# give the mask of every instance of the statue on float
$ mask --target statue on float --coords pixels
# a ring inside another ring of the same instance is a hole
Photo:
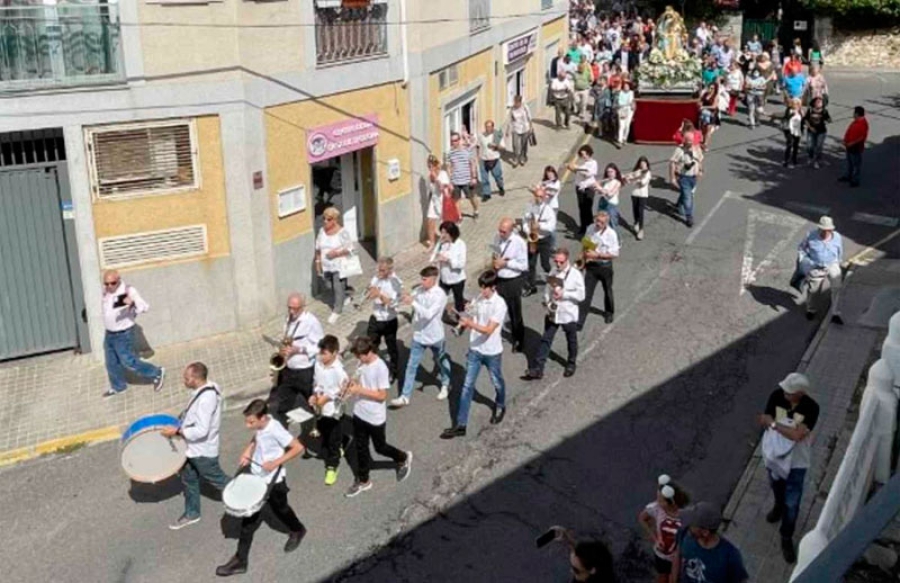
[[[670,5],[665,8],[664,13],[660,16],[657,22],[657,46],[667,60],[673,59],[682,51],[686,49],[687,43],[687,29],[681,16]]]

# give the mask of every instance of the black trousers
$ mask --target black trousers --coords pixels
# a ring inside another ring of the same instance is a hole
[[[510,322],[513,344],[518,346],[524,342],[525,333],[525,329],[522,311],[522,299],[521,295],[524,284],[526,283],[524,275],[514,278],[498,278],[497,291],[506,303]]]
[[[292,533],[303,531],[304,527],[289,504],[287,496],[289,489],[284,481],[273,485],[266,504],[270,507],[273,513],[288,529]],[[238,559],[243,563],[247,563],[254,535],[260,524],[262,516],[262,509],[253,515],[242,519],[237,552]]]
[[[594,189],[582,189],[576,187],[576,191],[579,213],[579,219],[581,227],[579,235],[583,236],[588,228],[593,222],[593,211]]]
[[[585,298],[580,307],[579,314],[579,325],[583,326],[592,305],[593,298],[598,282],[602,285],[604,296],[604,311],[609,314],[614,314],[615,310],[613,288],[613,269],[612,262],[600,262],[596,261],[587,263],[585,271]]]
[[[558,329],[562,328],[566,337],[568,353],[567,363],[567,367],[575,367],[578,351],[577,322],[573,322],[564,324],[556,324],[548,315],[545,319],[545,324],[544,331],[539,349],[533,365],[533,370],[542,374]]]
[[[341,419],[323,416],[317,420],[316,426],[321,435],[321,440],[325,463],[326,468],[337,468],[340,464],[342,440],[343,435],[341,424]]]
[[[397,338],[398,322],[396,318],[386,321],[377,321],[374,316],[370,316],[367,328],[367,335],[372,341],[377,349],[380,345],[383,337],[387,348],[389,359],[388,365],[389,371],[392,377],[396,379],[399,362]]]
[[[454,308],[459,312],[463,312],[465,309],[466,301],[464,296],[465,280],[463,280],[455,284],[446,284],[440,281],[439,285],[443,291],[449,295],[452,293],[454,301]]]
[[[531,253],[529,247],[528,264],[528,286],[533,289],[536,285],[536,275],[538,258],[540,258],[541,266],[545,274],[549,274],[551,270],[551,265],[550,261],[552,252],[552,236],[547,236],[538,241],[536,253]]]
[[[269,402],[273,417],[280,422],[283,426],[287,427],[287,413],[298,406],[298,397],[302,396],[305,403],[312,394],[314,373],[314,366],[302,369],[293,369],[285,368],[278,374],[278,383],[270,395]]]
[[[635,229],[643,229],[644,225],[644,217],[646,205],[648,199],[645,197],[632,196],[632,205],[634,225]]]
[[[370,439],[376,452],[381,455],[389,458],[398,464],[404,463],[407,459],[407,454],[386,442],[386,423],[379,425],[372,425],[356,416],[353,416],[353,432],[356,443],[357,463],[358,470],[357,475],[358,481],[363,483],[368,482],[372,460],[369,448]]]
[[[798,136],[794,136],[788,131],[783,131],[786,139],[786,146],[784,160],[785,165],[789,162],[795,165],[797,164],[797,160],[799,147],[800,137]]]

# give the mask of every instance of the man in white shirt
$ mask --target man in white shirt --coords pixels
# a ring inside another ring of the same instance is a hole
[[[470,303],[468,313],[460,317],[460,327],[470,329],[470,346],[467,357],[466,377],[460,398],[456,422],[441,434],[441,439],[451,439],[465,435],[471,405],[479,372],[482,366],[486,367],[496,392],[495,404],[490,423],[499,424],[505,416],[505,383],[502,372],[502,348],[501,329],[507,314],[507,305],[496,291],[497,275],[492,269],[481,274],[478,280],[481,291],[479,297]]]
[[[442,317],[447,304],[447,295],[437,284],[439,272],[433,265],[420,270],[421,288],[414,293],[405,295],[403,299],[404,304],[413,306],[413,337],[401,394],[390,402],[391,408],[400,408],[409,405],[418,368],[426,349],[430,349],[439,366],[441,387],[437,399],[442,400],[446,399],[449,393],[450,377],[450,362],[445,347],[445,334]]]
[[[699,146],[695,144],[693,132],[685,133],[683,144],[677,147],[670,159],[669,170],[670,182],[678,188],[680,194],[676,206],[679,214],[684,220],[688,228],[692,228],[694,223],[693,218],[693,196],[696,189],[698,180],[703,175],[703,154]]]
[[[372,340],[377,349],[381,343],[381,339],[384,338],[389,358],[388,363],[391,383],[397,378],[399,361],[397,340],[398,322],[397,306],[402,292],[402,280],[395,274],[393,266],[393,259],[389,257],[383,257],[378,260],[377,273],[370,282],[366,298],[373,300],[373,312],[368,321],[367,334]]]
[[[709,32],[705,22],[701,21],[695,32],[695,36],[704,46],[708,44],[709,38]]]
[[[477,145],[479,157],[479,165],[482,202],[488,201],[492,195],[490,184],[490,178],[492,175],[498,189],[498,196],[505,196],[504,181],[502,167],[501,153],[506,147],[502,131],[496,130],[493,120],[486,120],[484,127],[484,131],[477,136]]]
[[[284,547],[286,554],[298,548],[307,531],[288,503],[288,490],[282,465],[304,452],[304,446],[275,419],[268,415],[267,403],[261,399],[254,399],[243,411],[246,427],[255,431],[254,439],[242,452],[239,462],[241,468],[251,467],[252,474],[263,478],[271,485],[265,505],[253,515],[242,519],[237,552],[229,561],[216,569],[216,575],[223,577],[247,573],[249,554],[255,532],[260,524],[263,511],[267,505],[289,532],[289,537]]]
[[[570,124],[571,111],[574,97],[574,86],[573,82],[569,77],[565,67],[559,67],[558,73],[557,77],[551,80],[550,87],[550,92],[555,112],[555,116],[556,128],[558,129],[564,124],[567,129]]]
[[[532,365],[521,379],[529,381],[542,379],[545,364],[558,328],[562,327],[567,339],[568,355],[564,376],[569,377],[575,374],[578,350],[577,331],[579,316],[579,304],[584,300],[585,294],[584,278],[581,272],[570,264],[568,248],[558,248],[554,253],[555,269],[551,272],[544,294],[544,301],[548,311],[545,321],[545,327],[538,353]],[[552,285],[554,277],[557,285]]]
[[[527,297],[536,293],[536,274],[538,257],[545,274],[550,273],[552,267],[550,259],[553,249],[552,244],[557,222],[557,215],[552,205],[550,195],[541,184],[533,188],[534,200],[527,206],[523,219],[523,228],[526,238],[529,242],[528,249],[528,284],[522,295]],[[533,244],[532,222],[536,223],[538,228],[536,232],[537,244]]]
[[[134,329],[136,316],[149,310],[149,306],[143,299],[135,288],[124,283],[116,270],[105,271],[103,278],[104,292],[102,299],[103,318],[106,331],[104,341],[105,361],[110,387],[103,393],[103,397],[112,397],[127,390],[125,371],[129,370],[141,377],[153,380],[154,391],[161,391],[165,377],[165,368],[142,361],[136,353],[134,346]]]
[[[585,264],[584,272],[585,278],[585,298],[580,308],[578,330],[581,331],[591,307],[594,294],[598,281],[602,284],[604,295],[604,319],[606,323],[612,323],[614,318],[613,271],[613,260],[619,256],[620,246],[617,232],[609,224],[609,214],[605,211],[598,211],[595,215],[593,225],[588,229],[583,243],[589,241],[591,249],[585,249],[583,253]]]
[[[397,482],[403,482],[410,474],[413,455],[411,451],[404,452],[386,442],[386,426],[387,414],[385,403],[389,386],[387,367],[377,354],[369,338],[363,337],[355,340],[353,347],[353,352],[361,363],[358,369],[359,382],[352,382],[348,385],[347,392],[349,397],[355,399],[353,409],[353,433],[356,444],[357,460],[357,476],[355,482],[346,493],[346,497],[353,497],[373,487],[369,477],[372,460],[369,445],[371,441],[376,452],[393,460],[397,465]]]
[[[523,348],[525,329],[522,311],[522,292],[526,283],[525,277],[528,267],[527,245],[524,239],[514,232],[515,223],[513,219],[506,217],[501,219],[492,246],[493,257],[492,266],[498,276],[497,291],[507,304],[510,323],[513,352],[520,352]]]
[[[283,338],[290,340],[290,345],[281,348],[281,355],[287,359],[287,366],[278,373],[277,386],[273,388],[269,401],[273,406],[273,416],[283,427],[288,425],[287,413],[298,406],[298,397],[302,395],[304,404],[312,394],[315,358],[318,351],[318,343],[324,336],[324,331],[320,322],[313,314],[305,310],[305,297],[298,293],[291,293],[287,301],[288,315],[284,324]]]
[[[187,444],[187,461],[180,471],[180,475],[184,488],[185,508],[183,514],[168,528],[178,530],[199,521],[201,504],[200,483],[201,478],[214,486],[221,492],[231,479],[222,470],[219,463],[219,436],[221,416],[221,393],[219,388],[214,382],[208,381],[208,368],[201,362],[190,363],[184,370],[183,377],[184,386],[192,391],[188,405],[179,416],[180,426],[162,429],[161,434],[166,437],[182,436]]]

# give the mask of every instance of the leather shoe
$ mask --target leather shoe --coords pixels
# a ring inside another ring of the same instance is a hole
[[[490,424],[495,425],[500,424],[503,420],[505,416],[505,411],[506,413],[505,407],[501,408],[496,406],[493,411],[492,416],[490,420]]]
[[[537,293],[537,288],[535,287],[527,287],[522,290],[521,295],[523,298],[528,297]]]
[[[614,314],[612,313],[607,313],[604,315],[604,319],[605,323],[609,324],[613,322],[614,320]]]
[[[522,353],[523,351],[523,344],[519,342],[513,343],[511,352],[516,353]]]
[[[784,558],[787,563],[792,564],[796,562],[797,557],[792,538],[784,538],[784,536],[781,540],[781,544],[782,552]]]
[[[295,551],[300,545],[307,532],[308,531],[304,528],[300,531],[290,533],[289,537],[284,547],[284,552],[289,553]]]
[[[457,437],[462,437],[466,435],[466,426],[453,426],[453,427],[446,429],[441,433],[440,438],[447,440],[453,439]]]
[[[540,380],[543,378],[543,374],[538,372],[528,370],[524,375],[519,378],[522,380],[527,381]]]
[[[839,325],[843,325],[845,323],[840,315],[833,315],[831,319],[832,323]]]
[[[216,571],[216,575],[222,577],[226,577],[238,574],[242,574],[247,572],[247,564],[241,561],[237,556],[233,556],[226,564],[217,567]]]
[[[766,517],[766,521],[773,524],[779,522],[782,517],[782,511],[780,507],[776,506],[772,508],[772,510],[767,513]]]
[[[570,367],[566,367],[563,376],[567,378],[571,377],[575,374],[576,370],[576,366],[572,366]]]

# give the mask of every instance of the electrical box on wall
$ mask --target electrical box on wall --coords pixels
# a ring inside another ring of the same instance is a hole
[[[294,187],[280,191],[278,194],[278,212],[279,218],[281,218],[306,210],[307,205],[305,185],[299,185]]]
[[[395,158],[387,161],[387,177],[389,181],[395,181],[399,179],[401,175],[400,161]]]

